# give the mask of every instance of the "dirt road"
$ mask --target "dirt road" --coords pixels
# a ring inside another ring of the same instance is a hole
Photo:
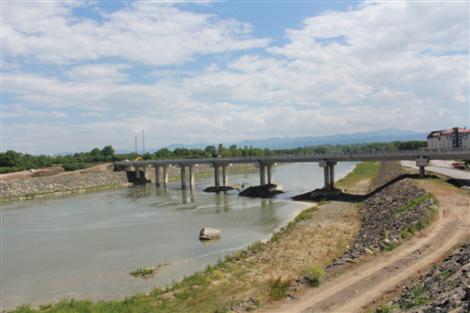
[[[363,307],[379,299],[388,292],[400,287],[409,279],[432,264],[441,260],[458,244],[470,236],[470,193],[456,188],[437,180],[419,180],[419,184],[434,195],[438,201],[440,209],[436,222],[417,237],[403,244],[395,250],[376,257],[353,270],[339,276],[325,283],[319,289],[313,289],[303,296],[300,300],[289,303],[272,312],[335,312],[339,313],[347,312],[356,313],[361,312]]]

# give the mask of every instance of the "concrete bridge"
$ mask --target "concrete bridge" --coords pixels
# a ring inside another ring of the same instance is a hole
[[[280,163],[295,163],[306,162],[319,163],[320,167],[324,169],[324,190],[334,189],[334,168],[337,162],[352,161],[391,161],[395,160],[404,161],[416,161],[420,176],[425,176],[425,168],[430,160],[470,160],[470,150],[453,149],[449,150],[410,150],[391,152],[349,153],[327,154],[315,154],[288,156],[250,157],[211,158],[191,159],[175,159],[130,161],[115,162],[115,170],[121,170],[126,171],[130,182],[143,183],[151,182],[148,178],[148,170],[154,168],[157,186],[168,186],[168,166],[176,166],[180,167],[181,185],[182,189],[195,187],[195,176],[194,167],[200,164],[208,164],[214,169],[214,191],[224,190],[228,187],[228,174],[227,169],[230,164],[256,164],[259,169],[260,179],[260,186],[272,184],[272,167]]]

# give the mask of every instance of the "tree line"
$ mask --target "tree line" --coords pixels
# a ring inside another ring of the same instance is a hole
[[[217,146],[211,145],[201,149],[176,148],[172,150],[166,148],[162,148],[155,152],[142,154],[131,153],[117,154],[111,145],[107,145],[101,149],[95,148],[88,152],[83,152],[67,155],[58,155],[54,156],[44,155],[33,155],[25,153],[21,153],[11,150],[0,153],[0,172],[2,173],[46,167],[57,165],[61,166],[66,170],[75,170],[85,168],[99,163],[120,161],[125,160],[133,160],[139,157],[145,160],[156,159],[206,158],[229,157],[256,157],[282,155],[302,155],[316,153],[352,153],[409,150],[413,150],[427,147],[425,141],[409,141],[401,142],[397,142],[339,145],[322,145],[289,149],[279,149],[275,150],[258,148],[249,146],[240,147],[233,145],[227,147],[222,144]]]

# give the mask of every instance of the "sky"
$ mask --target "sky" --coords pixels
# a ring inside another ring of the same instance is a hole
[[[369,131],[391,128],[423,132],[456,126],[470,126],[470,6],[468,1],[209,1],[196,2],[140,1],[3,1],[1,5],[1,31],[2,151],[13,150],[36,154],[87,151],[110,144],[118,150],[134,150],[134,136],[145,130],[146,150],[155,150],[170,144],[228,143],[251,139],[316,136]]]

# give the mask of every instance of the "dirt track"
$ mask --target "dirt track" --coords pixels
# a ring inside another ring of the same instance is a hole
[[[345,312],[358,313],[367,305],[379,299],[387,293],[402,285],[409,279],[432,264],[441,260],[458,244],[470,236],[470,193],[461,191],[449,185],[433,180],[423,180],[418,183],[425,189],[434,195],[438,201],[440,209],[436,222],[417,237],[405,243],[395,250],[376,257],[352,270],[327,282],[317,289],[313,289],[303,296],[300,300],[286,304],[273,312]]]

